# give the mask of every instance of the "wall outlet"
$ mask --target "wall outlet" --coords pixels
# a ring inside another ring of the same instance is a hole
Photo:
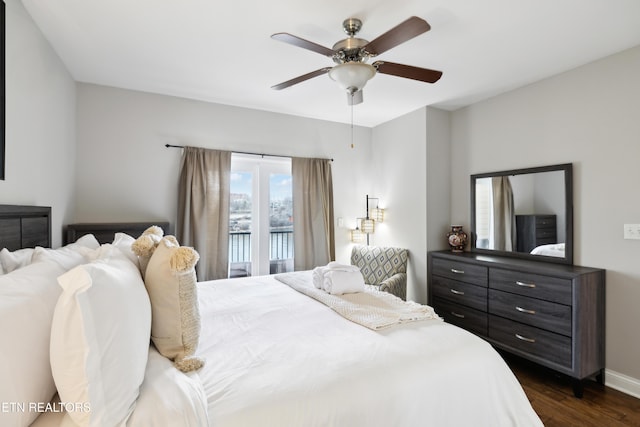
[[[624,239],[640,239],[640,224],[624,224]]]

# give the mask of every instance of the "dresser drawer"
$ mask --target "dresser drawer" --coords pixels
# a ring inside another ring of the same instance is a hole
[[[489,315],[488,322],[488,334],[489,338],[498,342],[501,344],[531,355],[536,356],[571,369],[572,367],[572,353],[571,355],[572,342],[571,338],[505,319],[493,315]]]
[[[445,277],[451,279],[465,282],[487,287],[488,281],[488,268],[483,266],[477,265],[451,260],[433,259],[433,269],[432,274]]]
[[[432,281],[432,286],[433,296],[437,297],[474,308],[483,311],[487,311],[487,288],[450,279],[443,277],[433,276]]]
[[[536,228],[551,228],[555,230],[556,226],[556,216],[554,215],[536,215],[535,218],[535,222]]]
[[[572,305],[572,284],[571,280],[542,275],[532,274],[494,268],[489,269],[489,287],[495,289],[535,298],[555,302],[567,305]]]
[[[487,336],[487,317],[486,313],[436,297],[434,299],[434,309],[438,315],[442,317],[446,322],[460,327],[485,337]]]
[[[572,332],[571,311],[571,307],[561,304],[531,298],[496,290],[490,289],[488,306],[489,308],[489,313],[503,317],[533,326],[570,337]]]
[[[556,230],[553,228],[537,228],[536,231],[535,236],[536,234],[536,239],[538,242],[542,240],[552,240],[554,241],[550,243],[555,243],[556,237]]]

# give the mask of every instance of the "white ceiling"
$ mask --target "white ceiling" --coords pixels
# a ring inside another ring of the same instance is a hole
[[[150,92],[347,123],[352,119],[345,95],[326,74],[280,91],[271,90],[271,86],[320,68],[333,65],[330,59],[319,54],[271,39],[270,35],[277,32],[287,32],[330,48],[346,35],[342,32],[342,21],[352,16],[361,19],[364,25],[358,37],[371,40],[413,15],[426,19],[432,27],[430,31],[384,53],[378,59],[444,71],[443,77],[434,85],[382,74],[376,75],[364,88],[364,103],[353,107],[354,124],[372,127],[427,105],[452,110],[581,65],[640,44],[640,0],[244,0],[22,0],[28,11],[77,81]],[[607,84],[605,78],[593,84]]]

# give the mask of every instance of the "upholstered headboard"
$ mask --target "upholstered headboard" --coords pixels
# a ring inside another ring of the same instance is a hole
[[[65,235],[65,244],[74,242],[79,238],[87,234],[93,234],[100,243],[112,243],[115,233],[122,232],[136,238],[149,227],[153,225],[161,227],[166,235],[171,233],[169,222],[156,221],[154,222],[99,223],[85,223],[71,224],[67,225]]]
[[[17,249],[34,247],[36,246],[47,247],[51,247],[51,207],[28,206],[14,205],[0,205],[0,248],[6,248],[12,251]]]

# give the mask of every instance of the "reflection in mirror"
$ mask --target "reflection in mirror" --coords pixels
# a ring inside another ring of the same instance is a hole
[[[551,262],[572,263],[572,209],[571,164],[537,168],[472,175],[472,249],[480,251],[494,251],[521,257],[552,257]]]

